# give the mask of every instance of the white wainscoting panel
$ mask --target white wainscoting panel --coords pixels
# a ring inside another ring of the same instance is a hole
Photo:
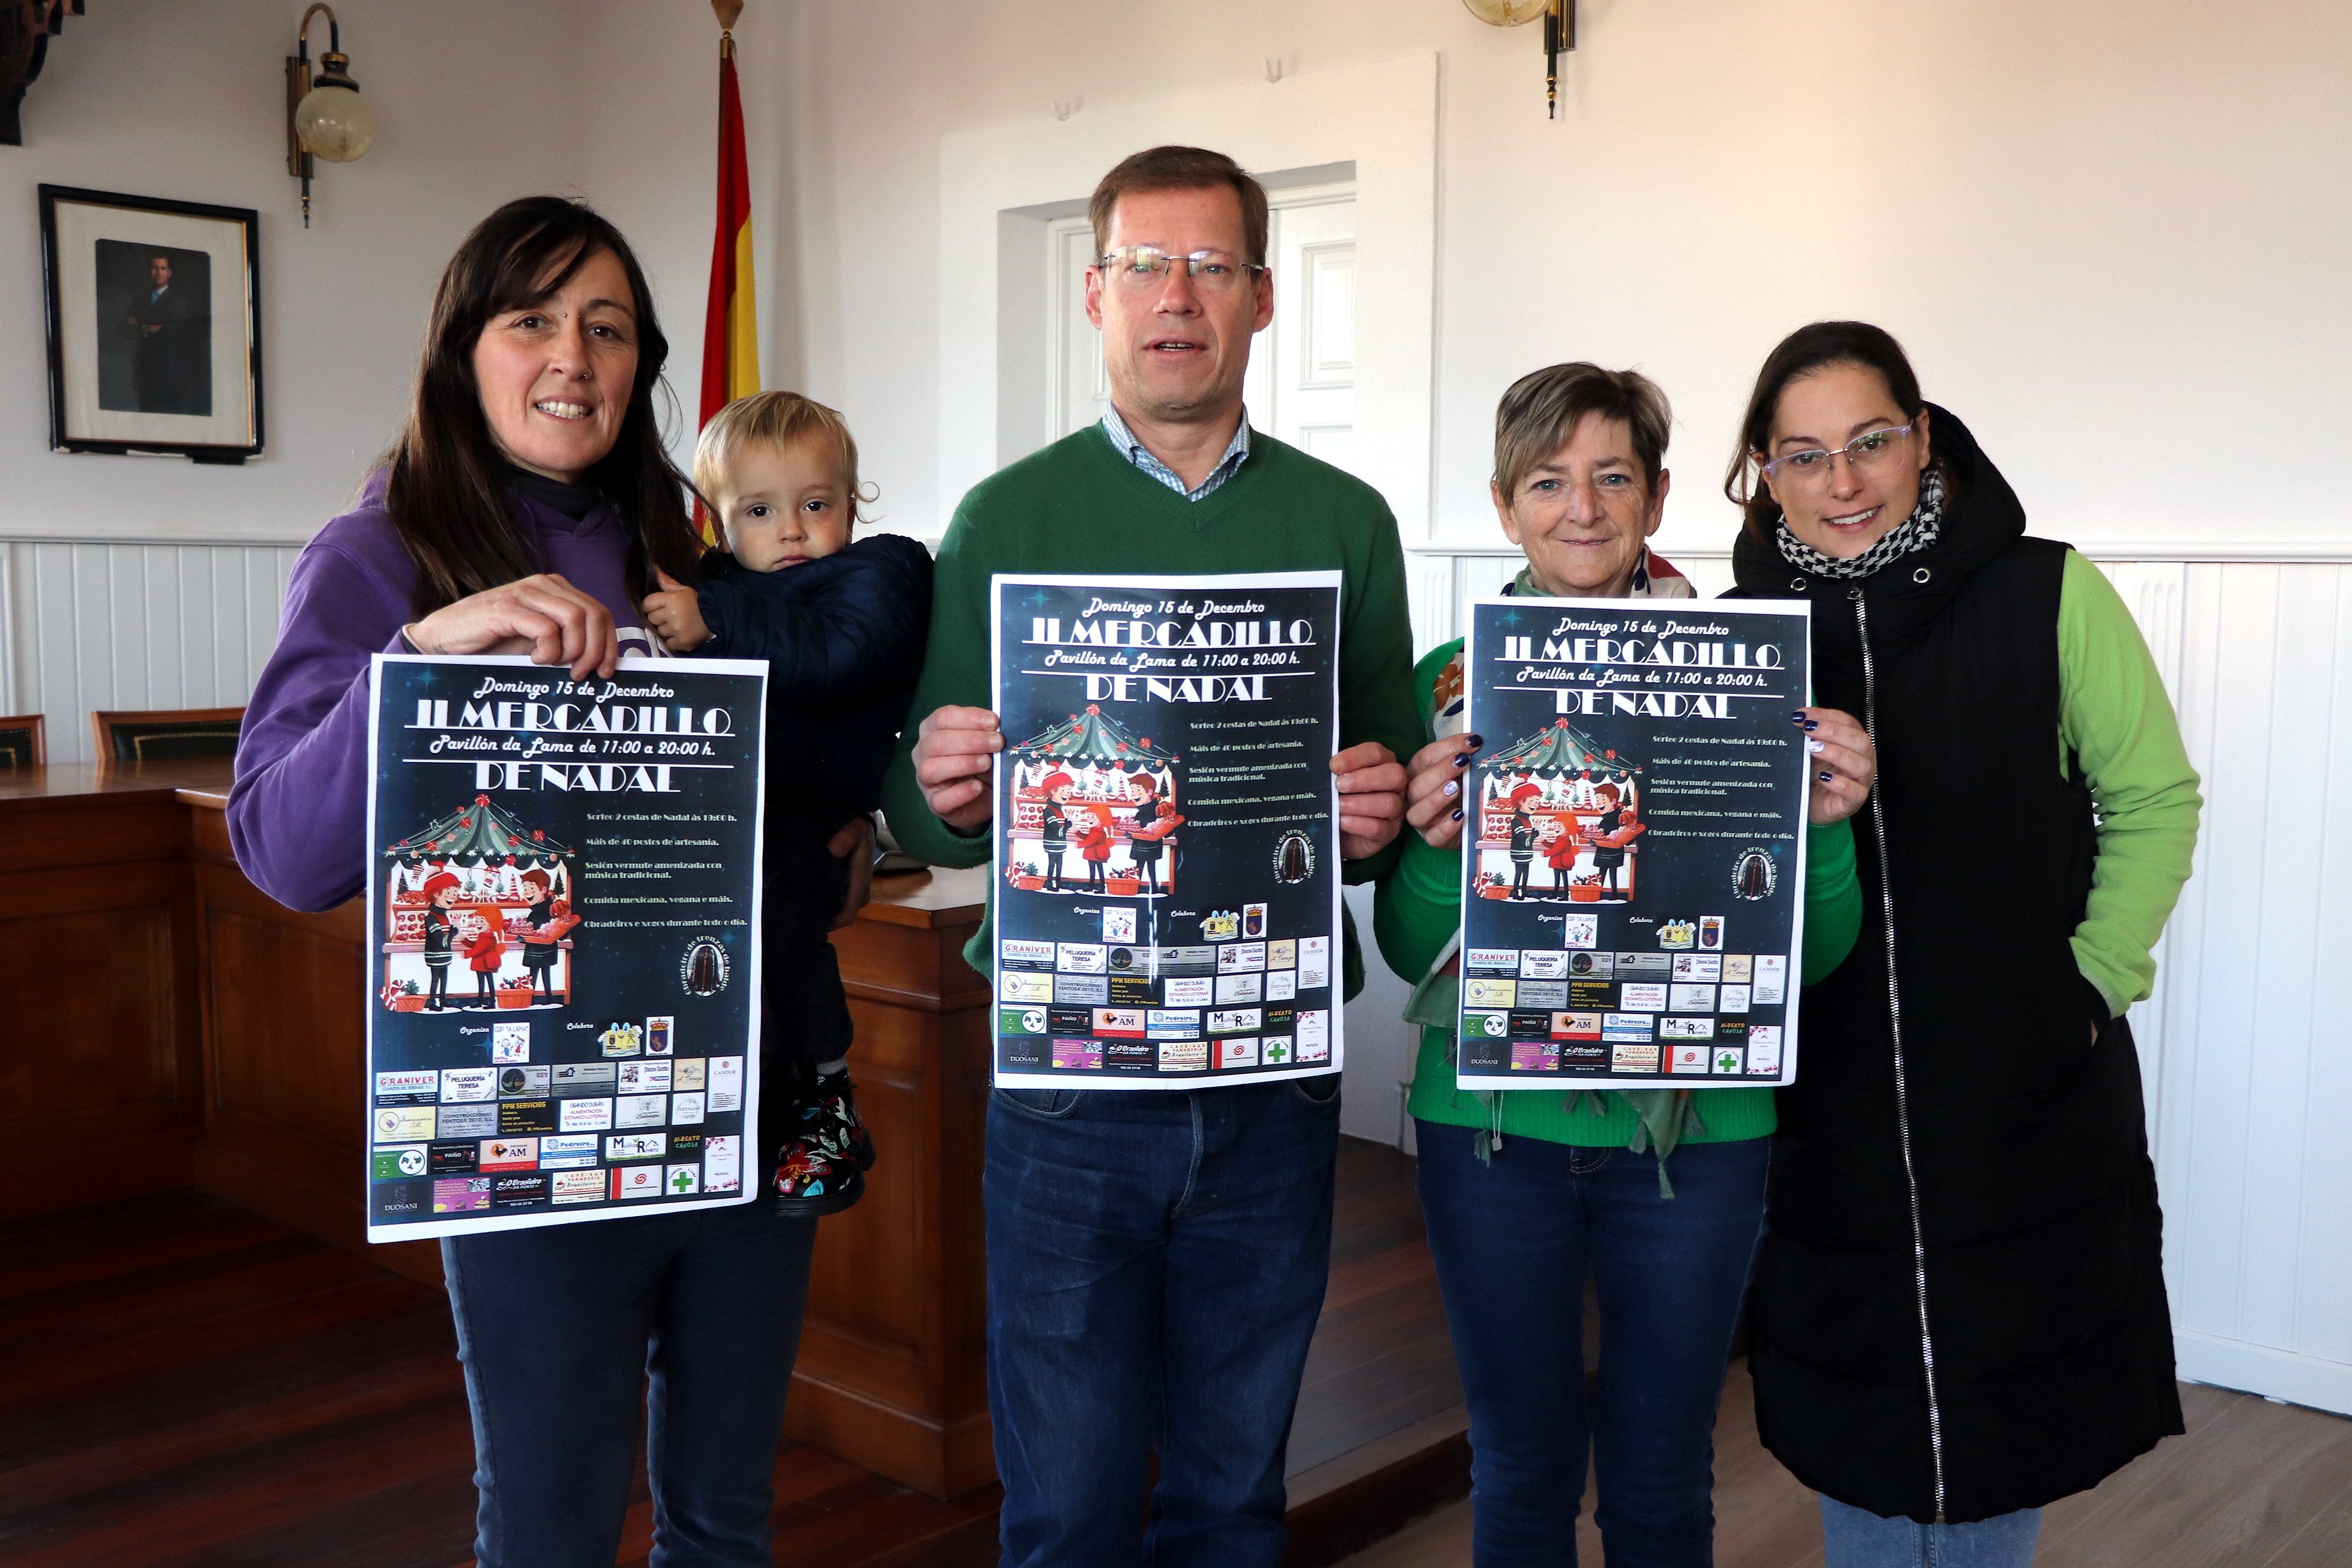
[[[298,546],[268,544],[72,542],[58,541],[0,541],[0,703],[7,711],[45,713],[50,758],[59,763],[92,760],[89,717],[93,710],[225,707],[243,704],[276,641],[279,606]]]
[[[2158,989],[2130,1014],[2143,1059],[2152,1143],[2166,1214],[2166,1263],[2182,1376],[2352,1415],[2352,965],[2339,942],[2352,938],[2352,563],[2342,551],[2278,551],[2279,559],[2218,560],[2216,549],[2108,547],[2089,552],[2132,609],[2173,700],[2207,802],[2192,876],[2158,953]],[[1417,654],[1460,634],[1467,598],[1496,591],[1522,563],[1517,551],[1497,545],[1413,547],[1406,557]],[[1726,554],[1670,552],[1705,597],[1729,585]]]
[[[2352,972],[2336,941],[2352,922],[2352,566],[2322,563],[2182,565],[2176,701],[2208,802],[2195,869],[2168,937],[2169,961],[2159,980],[2163,1027],[2143,1046],[2161,1061],[2157,1156],[2166,1206],[2168,1273],[2183,1375],[2352,1414]]]

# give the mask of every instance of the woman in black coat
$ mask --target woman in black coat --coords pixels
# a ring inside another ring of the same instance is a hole
[[[2137,1057],[2123,1010],[2152,988],[2151,952],[2189,870],[2200,801],[2169,704],[2129,614],[2096,568],[2062,544],[2026,537],[2020,501],[1957,417],[1925,403],[1901,347],[1876,327],[1829,321],[1800,330],[1773,352],[1758,380],[1727,490],[1748,514],[1733,559],[1741,595],[1811,600],[1815,701],[1864,715],[1880,757],[1877,784],[1855,826],[1867,915],[1853,954],[1805,996],[1798,1081],[1780,1092],[1765,1236],[1753,1280],[1752,1357],[1760,1436],[1794,1474],[1822,1493],[1829,1568],[1907,1568],[1928,1562],[2011,1568],[2032,1562],[2042,1504],[2088,1488],[2182,1426]]]

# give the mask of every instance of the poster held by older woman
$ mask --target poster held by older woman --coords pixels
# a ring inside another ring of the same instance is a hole
[[[1456,1072],[1465,1089],[1679,1088],[1794,1081],[1810,754],[1789,716],[1808,704],[1808,607],[1804,603],[1510,598],[1475,601],[1464,666],[1469,731],[1486,742],[1469,771],[1463,879],[1461,1016]]]
[[[370,1129],[367,1216],[372,1242],[490,1232],[750,1202],[761,1190],[759,1158],[744,1146],[758,1126],[759,907],[766,664],[727,659],[625,659],[612,676],[580,679],[520,657],[374,657],[369,800]],[[474,984],[449,984],[461,956]]]

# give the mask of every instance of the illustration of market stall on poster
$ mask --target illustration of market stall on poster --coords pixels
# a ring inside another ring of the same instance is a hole
[[[1507,596],[1474,601],[1464,661],[1468,731],[1486,739],[1467,782],[1477,808],[1464,852],[1458,1078],[1465,1088],[1677,1087],[1794,1081],[1809,758],[1790,713],[1809,704],[1809,606],[1769,601],[1550,600]]]
[[[503,1010],[561,1006],[570,1003],[572,930],[581,922],[572,911],[573,855],[564,845],[479,795],[383,850],[386,887],[383,1002],[399,1011],[442,1010],[450,1005],[493,1005]],[[477,984],[451,1000],[446,989],[451,963],[433,962],[443,955],[464,956]]]
[[[1478,824],[1475,843],[1479,895],[1487,898],[1565,898],[1574,902],[1624,901],[1632,898],[1635,860],[1627,851],[1643,828],[1639,816],[1639,764],[1603,749],[1561,717],[1501,749],[1481,771]],[[1546,876],[1530,880],[1539,863]]]
[[[1073,895],[1084,888],[1108,896],[1160,898],[1171,894],[1181,816],[1176,797],[1174,756],[1102,714],[1100,704],[1089,703],[1084,711],[1010,749],[1013,816],[1008,829],[1010,879],[1015,889]]]
[[[517,658],[377,656],[372,677],[369,921],[370,942],[368,1224],[371,1241],[476,1233],[753,1200],[764,1184],[750,1141],[757,1130],[758,910],[765,665],[751,660],[625,659],[611,679],[582,679]]]
[[[995,577],[994,703],[1006,740],[994,781],[995,978],[999,1000],[994,1082],[1006,1087],[1181,1088],[1207,1080],[1302,1077],[1339,1070],[1342,1058],[1341,1005],[1333,976],[1340,917],[1337,796],[1328,761],[1338,751],[1338,574],[1306,573],[1240,577]]]

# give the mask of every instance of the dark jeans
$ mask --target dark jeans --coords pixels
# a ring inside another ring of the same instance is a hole
[[[1003,1568],[1153,1563],[1156,1568],[1276,1568],[1285,1542],[1284,1451],[1328,1271],[1339,1078],[1164,1091],[996,1090],[989,1105],[985,1176],[991,1411],[1004,1498],[1000,1521]],[[1160,1466],[1144,1531],[1148,1455],[1156,1449]]]
[[[443,1240],[443,1258],[473,1417],[479,1498],[476,1550],[481,1568],[611,1568],[631,1492],[641,1415],[655,1508],[652,1568],[769,1568],[772,1477],[805,1295],[815,1222],[779,1219],[763,1197],[701,1214],[605,1220]]]
[[[1706,1568],[1712,1560],[1712,1437],[1730,1345],[1761,1229],[1769,1139],[1681,1146],[1668,1160],[1675,1197],[1660,1196],[1655,1153],[1573,1147],[1528,1137],[1507,1137],[1488,1165],[1475,1160],[1472,1129],[1419,1121],[1419,1192],[1470,1416],[1474,1485],[1474,1560],[1478,1568],[1539,1564],[1570,1568],[1590,1448],[1600,1494],[1595,1514],[1611,1568]],[[1588,1412],[1582,1344],[1583,1280],[1596,1278],[1601,1321],[1597,1402]]]

